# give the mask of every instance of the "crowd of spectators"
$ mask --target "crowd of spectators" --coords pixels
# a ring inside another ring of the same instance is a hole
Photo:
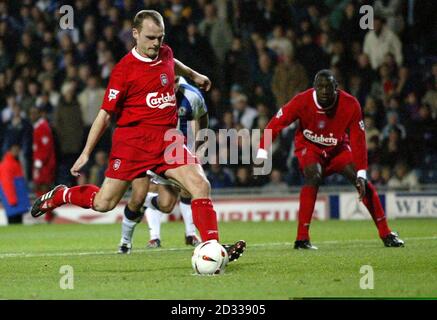
[[[6,151],[10,140],[21,140],[22,159],[28,180],[32,180],[32,125],[29,115],[32,106],[44,110],[55,135],[57,164],[56,183],[102,183],[111,142],[111,132],[107,132],[97,147],[94,159],[77,181],[69,175],[69,169],[80,153],[91,125],[99,109],[112,68],[134,45],[131,33],[133,15],[141,9],[155,9],[163,14],[166,24],[166,42],[172,47],[175,57],[194,69],[209,76],[214,85],[205,95],[213,129],[264,129],[270,117],[295,94],[310,87],[315,73],[322,68],[333,69],[341,88],[356,96],[361,104],[366,125],[369,154],[369,177],[376,185],[412,189],[424,183],[437,183],[437,172],[434,165],[437,159],[437,35],[435,4],[431,1],[378,0],[372,1],[334,0],[315,1],[305,0],[113,0],[86,0],[64,1],[44,0],[0,1],[0,108],[1,116],[0,145],[2,154]],[[250,167],[246,165],[206,165],[207,174],[213,188],[263,186],[268,191],[302,183],[293,153],[294,124],[284,131],[274,145],[273,171],[269,177],[253,181]],[[372,4],[374,11],[373,31],[360,28],[360,5]],[[60,6],[70,4],[74,10],[74,29],[60,29]],[[334,184],[347,183],[340,176],[327,178]]]

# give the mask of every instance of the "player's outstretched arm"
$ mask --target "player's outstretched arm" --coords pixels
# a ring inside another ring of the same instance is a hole
[[[80,176],[80,171],[83,167],[88,161],[91,153],[94,149],[97,143],[100,139],[102,135],[109,125],[111,117],[109,113],[105,110],[101,109],[93,123],[93,124],[88,135],[86,144],[81,154],[72,167],[70,171],[73,176]]]
[[[175,73],[184,77],[190,78],[198,87],[208,92],[211,86],[211,82],[210,79],[206,76],[201,74],[190,68],[178,60],[174,58],[175,66]]]

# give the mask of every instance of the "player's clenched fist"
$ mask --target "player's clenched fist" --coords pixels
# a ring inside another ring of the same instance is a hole
[[[76,177],[79,176],[80,176],[80,171],[85,165],[88,161],[89,160],[89,156],[85,154],[81,154],[74,164],[70,170],[71,174]]]
[[[211,82],[210,79],[206,76],[197,73],[197,74],[194,75],[192,79],[197,86],[202,89],[208,92],[211,86]]]

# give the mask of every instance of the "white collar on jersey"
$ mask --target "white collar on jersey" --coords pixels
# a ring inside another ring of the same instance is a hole
[[[336,101],[337,101],[338,95],[338,93],[336,96],[334,102],[330,107],[326,108],[321,107],[318,102],[317,99],[316,92],[314,89],[313,94],[313,98],[315,105],[316,103],[317,108],[324,112],[329,110],[334,106]]]
[[[131,52],[132,52],[133,56],[139,60],[145,62],[151,62],[157,60],[157,59],[159,55],[154,59],[149,58],[141,56],[138,52],[137,53],[136,47],[134,47]]]

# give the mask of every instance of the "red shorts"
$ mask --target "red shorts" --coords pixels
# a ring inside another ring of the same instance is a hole
[[[115,129],[112,139],[112,147],[108,167],[105,173],[106,177],[127,181],[131,181],[136,178],[146,176],[147,169],[159,174],[164,174],[166,170],[176,168],[188,164],[194,164],[198,163],[197,159],[188,149],[184,143],[184,137],[180,132],[173,128],[158,126],[137,126],[133,127],[119,127]]]
[[[333,174],[334,173],[341,173],[345,166],[353,162],[353,158],[351,149],[348,144],[343,144],[333,149],[328,151],[310,146],[299,149],[295,153],[298,159],[300,169],[303,171],[305,167],[314,164],[319,163],[322,167],[322,172],[325,177]]]

